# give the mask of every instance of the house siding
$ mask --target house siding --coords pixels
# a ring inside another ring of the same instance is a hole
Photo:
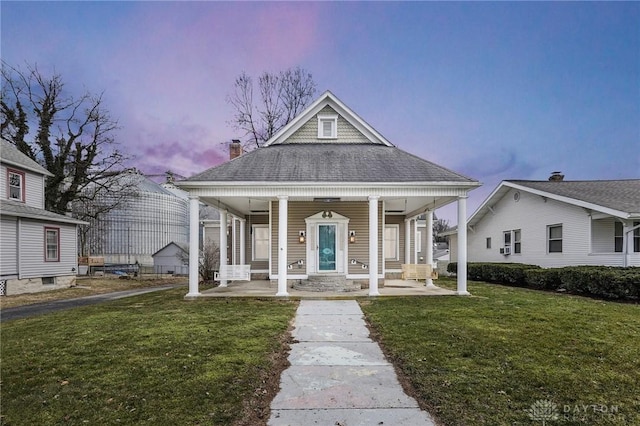
[[[287,140],[286,144],[295,143],[372,143],[367,138],[345,119],[338,114],[337,126],[337,139],[330,140],[318,138],[318,124],[316,116],[309,120]],[[337,114],[335,110],[329,106],[325,106],[318,114]]]
[[[25,219],[21,219],[20,228],[21,242],[19,256],[19,266],[20,278],[52,277],[76,274],[77,269],[77,229],[75,225],[70,225],[58,223],[50,223]],[[44,231],[45,227],[59,228],[59,261],[53,261],[45,262],[44,258],[45,246],[45,236]]]
[[[588,211],[580,207],[514,189],[510,189],[492,208],[494,213],[487,213],[468,234],[468,261],[473,262],[507,262],[533,264],[545,267],[559,267],[571,265],[599,265],[622,266],[624,262],[622,253],[613,253],[613,231],[608,242],[605,233],[609,226],[607,222],[592,221]],[[502,255],[499,251],[503,244],[503,231],[521,229],[521,254]],[[547,226],[557,224],[563,227],[563,244],[562,253],[547,253]],[[450,245],[452,258],[457,259],[457,238],[453,238]],[[492,238],[492,248],[486,249],[486,237]],[[631,263],[638,263],[638,257],[635,253]],[[514,200],[515,192],[520,192],[519,201]],[[592,232],[596,242],[592,246]]]
[[[13,217],[2,217],[0,224],[0,275],[2,278],[18,274],[18,259],[17,255],[18,229],[18,220]]]
[[[298,275],[306,275],[309,262],[307,258],[307,244],[300,244],[298,240],[299,232],[307,229],[305,219],[321,211],[329,210],[350,219],[346,232],[337,243],[342,244],[347,253],[346,273],[353,275],[359,275],[368,274],[368,270],[363,270],[362,263],[369,265],[369,228],[369,207],[367,202],[347,202],[333,203],[311,202],[301,202],[289,201],[288,206],[288,234],[287,238],[288,248],[287,265],[302,259],[305,264],[301,267],[295,266],[287,273]],[[272,215],[271,238],[271,273],[274,275],[278,274],[278,202],[274,201],[271,206]],[[383,271],[382,254],[382,221],[379,221],[378,232],[379,252],[378,256],[379,274]],[[348,244],[348,231],[356,231],[356,243]],[[383,214],[382,203],[379,203],[379,218]],[[351,264],[353,258],[359,263]]]

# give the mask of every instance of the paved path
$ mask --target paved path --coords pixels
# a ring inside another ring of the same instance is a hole
[[[171,284],[167,285],[128,290],[69,299],[46,302],[4,309],[0,310],[0,322],[24,318],[60,310],[89,305],[112,300],[168,289],[185,285]]]
[[[369,332],[365,324],[362,311],[355,300],[328,301],[301,300],[295,319],[293,336],[297,343],[292,344],[289,356],[290,366],[281,374],[281,389],[272,402],[268,426],[295,425],[325,425],[329,426],[378,425],[398,425],[431,426],[435,424],[430,415],[419,408],[417,402],[403,391],[393,367],[385,358],[379,346],[369,338]]]

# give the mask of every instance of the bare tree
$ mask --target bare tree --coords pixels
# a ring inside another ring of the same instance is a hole
[[[126,158],[117,148],[113,135],[118,128],[118,124],[104,107],[102,94],[96,95],[87,92],[76,98],[66,93],[64,83],[60,73],[48,78],[34,66],[28,66],[25,72],[2,61],[2,88],[0,104],[0,134],[3,139],[13,144],[22,152],[45,167],[53,176],[46,180],[45,195],[45,209],[63,214],[72,211],[71,205],[73,201],[88,202],[91,197],[86,194],[93,192],[110,192],[123,189],[117,187],[113,177],[122,169]],[[31,126],[38,128],[35,132],[31,132]],[[108,206],[99,206],[102,210]]]
[[[295,67],[276,73],[265,72],[258,77],[258,85],[259,99],[254,99],[254,86],[253,79],[243,71],[234,82],[234,93],[227,96],[227,102],[233,106],[235,112],[230,124],[237,130],[243,131],[246,143],[252,146],[259,147],[274,135],[308,106],[313,99],[316,91],[316,85],[311,74],[299,67]]]
[[[214,272],[218,270],[220,262],[220,250],[218,245],[211,241],[207,241],[204,246],[199,256],[198,268],[200,278],[205,282],[212,282],[214,279]],[[184,264],[189,264],[189,253],[181,253],[181,259]]]
[[[447,231],[450,229],[449,222],[444,219],[439,219],[434,215],[433,227],[433,231],[434,241],[439,242],[443,242],[447,240],[447,237],[441,236],[439,234]]]

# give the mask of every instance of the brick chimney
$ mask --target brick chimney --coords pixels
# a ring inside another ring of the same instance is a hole
[[[559,171],[555,171],[553,172],[552,172],[550,177],[547,179],[550,181],[563,181],[564,177],[564,175]]]
[[[233,139],[230,145],[229,153],[230,157],[230,161],[231,160],[240,156],[243,152],[242,146],[240,140],[236,139]]]

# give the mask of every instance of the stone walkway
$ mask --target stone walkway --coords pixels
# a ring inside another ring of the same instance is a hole
[[[354,300],[327,301],[301,300],[294,322],[293,338],[298,342],[292,344],[289,356],[290,366],[282,373],[279,392],[271,403],[271,416],[267,425],[273,426],[290,425],[325,425],[329,426],[378,425],[416,425],[431,426],[436,425],[430,415],[419,408],[417,402],[403,391],[393,367],[385,358],[378,344],[371,340],[359,304]]]

